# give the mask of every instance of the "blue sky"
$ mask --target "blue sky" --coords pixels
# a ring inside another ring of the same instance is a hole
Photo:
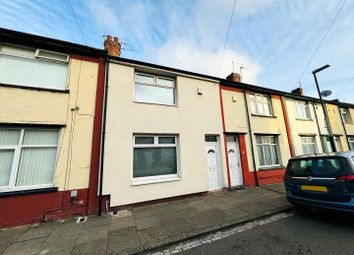
[[[325,64],[331,64],[330,68],[323,71],[318,76],[322,90],[329,89],[334,93],[329,99],[338,98],[342,101],[354,103],[354,1],[348,0],[237,0],[235,11],[224,56],[221,63],[222,51],[234,0],[124,0],[70,0],[84,36],[80,33],[68,0],[47,1],[39,0],[2,0],[0,7],[0,27],[16,30],[83,44],[102,49],[103,35],[108,34],[116,35],[125,43],[122,57],[139,60],[216,76],[224,77],[233,70],[232,61],[237,72],[241,63],[247,69],[243,69],[243,81],[249,83],[287,91],[294,89],[300,80],[306,95],[317,96],[311,71]],[[343,3],[345,5],[321,46],[307,68],[304,68]]]

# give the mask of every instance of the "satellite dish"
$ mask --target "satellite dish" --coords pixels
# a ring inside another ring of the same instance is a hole
[[[332,91],[330,90],[325,90],[321,92],[321,94],[323,97],[327,97],[331,95],[332,93]]]

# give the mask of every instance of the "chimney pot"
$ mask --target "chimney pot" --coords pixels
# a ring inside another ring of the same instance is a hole
[[[232,72],[231,74],[226,77],[226,81],[227,80],[235,82],[241,82],[241,78],[240,74]]]
[[[113,41],[111,35],[107,35],[105,40],[104,41],[104,48],[108,51],[108,55],[111,56],[119,57],[121,53],[121,45],[118,39],[118,37],[114,37]]]
[[[294,95],[298,95],[303,96],[304,95],[303,88],[299,87],[295,89],[290,92]]]

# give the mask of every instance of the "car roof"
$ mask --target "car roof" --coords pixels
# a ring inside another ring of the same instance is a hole
[[[336,152],[330,153],[312,154],[302,155],[293,157],[292,159],[298,159],[315,158],[331,157],[335,156],[344,157],[350,157],[354,156],[354,151],[347,151],[345,152]]]

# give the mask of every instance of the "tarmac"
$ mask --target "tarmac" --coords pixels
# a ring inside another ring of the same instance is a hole
[[[174,201],[139,207],[118,211],[117,214],[104,214],[100,216],[89,216],[85,222],[77,222],[76,218],[10,228],[0,230],[0,255],[55,254],[61,255],[92,254],[135,254],[153,252],[167,246],[229,228],[288,210],[293,207],[287,202],[283,184],[273,184],[257,188],[249,188],[227,192],[217,192],[206,195]]]

